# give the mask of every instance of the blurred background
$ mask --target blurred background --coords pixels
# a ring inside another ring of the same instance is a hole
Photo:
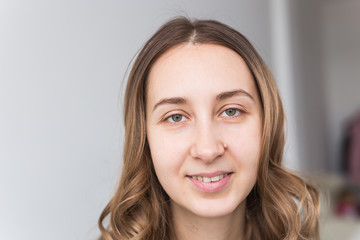
[[[319,186],[323,195],[322,201],[321,228],[322,239],[338,239],[351,240],[360,239],[359,201],[360,163],[359,131],[360,101],[360,0],[231,0],[227,1],[205,0],[190,1],[160,0],[145,1],[93,0],[63,0],[59,1],[37,0],[0,0],[0,235],[0,239],[94,239],[98,236],[97,219],[114,192],[120,174],[123,137],[122,113],[123,83],[127,67],[132,58],[144,43],[158,27],[173,16],[184,15],[193,18],[209,18],[219,20],[233,27],[249,38],[275,75],[284,103],[288,120],[288,133],[285,158],[285,165],[289,168],[310,175]]]

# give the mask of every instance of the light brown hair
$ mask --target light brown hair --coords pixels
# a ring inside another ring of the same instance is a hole
[[[318,219],[319,211],[319,198],[318,193],[314,186],[282,167],[284,144],[284,113],[280,97],[274,80],[267,66],[254,48],[244,36],[228,26],[213,20],[198,20],[192,21],[181,17],[172,20],[163,25],[146,43],[135,60],[128,78],[124,104],[125,141],[123,158],[124,162],[120,181],[117,191],[100,216],[99,225],[101,232],[101,239],[111,240],[134,239],[144,239],[161,240],[170,239],[172,235],[171,216],[169,205],[169,198],[158,181],[153,167],[146,135],[146,118],[145,111],[146,91],[148,74],[155,61],[166,51],[180,44],[188,43],[197,44],[204,44],[208,43],[221,45],[233,50],[241,56],[252,73],[262,104],[262,140],[260,160],[256,184],[247,198],[246,213],[246,238],[264,240],[284,239],[288,240],[307,239],[319,239]],[[105,219],[109,219],[109,224],[105,228],[103,224]]]

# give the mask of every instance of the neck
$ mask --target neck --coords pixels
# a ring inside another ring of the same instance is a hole
[[[214,217],[204,217],[198,216],[189,211],[185,210],[179,206],[174,206],[174,204],[171,204],[172,215],[173,223],[173,228],[176,240],[185,240],[189,239],[196,240],[201,240],[205,239],[210,240],[235,240],[244,239],[245,233],[245,202],[237,207],[232,213],[224,216]]]

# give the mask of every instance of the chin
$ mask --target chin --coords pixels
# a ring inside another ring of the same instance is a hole
[[[190,211],[194,214],[200,217],[209,218],[213,218],[222,217],[233,214],[237,214],[235,213],[242,208],[240,206],[244,205],[245,207],[245,202],[228,202],[224,200],[206,200],[206,202],[201,201],[196,204],[195,203],[193,208],[187,209]]]

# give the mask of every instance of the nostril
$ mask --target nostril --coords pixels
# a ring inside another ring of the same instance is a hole
[[[209,125],[209,122],[204,122],[203,124],[199,125],[199,127],[195,129],[193,141],[191,145],[191,154],[193,158],[205,161],[205,162],[209,162],[213,161],[224,153],[226,148],[229,146],[223,142],[220,136],[215,128],[217,126]]]
[[[220,156],[224,154],[225,150],[228,147],[225,143],[225,146],[220,142],[215,143],[211,144],[203,144],[205,143],[200,144],[199,142],[192,147],[191,152],[192,157],[199,159],[206,162],[211,162],[218,158]]]

